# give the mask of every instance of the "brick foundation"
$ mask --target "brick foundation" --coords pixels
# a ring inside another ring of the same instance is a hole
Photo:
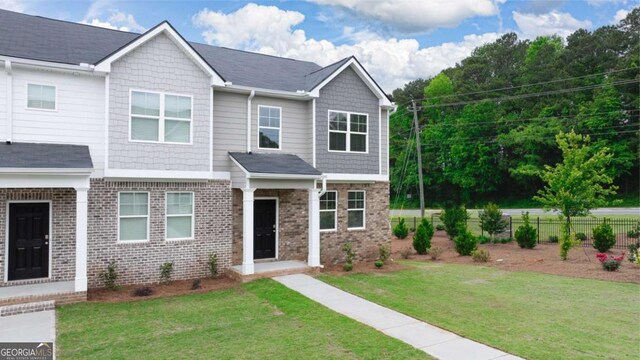
[[[27,296],[15,297],[4,299],[0,299],[0,306],[5,306],[17,304],[26,304],[35,302],[50,301],[54,301],[56,305],[60,305],[78,302],[82,302],[87,300],[87,292],[64,292],[66,293],[61,293],[42,295],[31,295]]]

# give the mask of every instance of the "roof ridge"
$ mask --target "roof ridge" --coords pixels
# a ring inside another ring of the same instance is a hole
[[[320,66],[320,65],[312,61],[302,60],[286,57],[268,54],[251,51],[220,46],[208,44],[196,41],[187,41],[190,43],[222,49],[233,51],[241,52],[250,54],[275,58],[293,61],[300,62],[308,63]]]
[[[315,73],[325,69],[329,67],[337,64],[346,60],[355,57],[352,55],[347,57],[346,57],[328,65],[307,74],[304,77],[309,76]]]

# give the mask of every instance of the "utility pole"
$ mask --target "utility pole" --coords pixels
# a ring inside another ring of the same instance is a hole
[[[422,219],[425,215],[424,192],[423,178],[422,161],[421,150],[420,131],[418,119],[418,108],[415,100],[412,100],[412,108],[414,119],[414,123],[416,138],[416,145],[418,168],[419,183],[420,209],[420,215]]]

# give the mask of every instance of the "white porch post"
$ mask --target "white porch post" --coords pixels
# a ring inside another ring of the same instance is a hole
[[[76,250],[75,285],[75,291],[78,292],[87,291],[87,236],[88,214],[88,188],[76,187],[76,242],[75,246]]]
[[[309,192],[309,202],[308,206],[309,222],[309,244],[308,265],[312,267],[320,267],[320,229],[319,194],[317,189],[312,188],[308,190]]]
[[[243,251],[242,274],[249,275],[254,273],[254,264],[253,260],[254,244],[254,193],[255,189],[252,188],[242,189],[243,193]]]

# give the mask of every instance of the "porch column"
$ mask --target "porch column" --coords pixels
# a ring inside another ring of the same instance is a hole
[[[76,188],[76,236],[75,247],[76,251],[75,284],[75,291],[78,292],[87,291],[87,240],[88,210],[88,188]]]
[[[317,189],[311,188],[313,189],[309,189],[309,202],[308,206],[309,222],[308,230],[309,232],[309,242],[308,265],[312,267],[320,267],[320,227],[319,194]]]
[[[254,246],[254,193],[255,189],[249,188],[243,190],[243,251],[242,274],[249,275],[254,273],[254,264],[253,260]]]

